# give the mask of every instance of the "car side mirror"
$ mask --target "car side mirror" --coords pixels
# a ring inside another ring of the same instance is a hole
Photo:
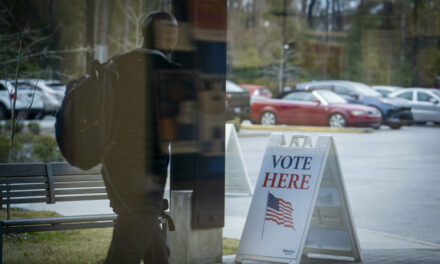
[[[434,98],[430,99],[430,102],[434,104],[438,104],[439,102],[439,100],[433,99]]]

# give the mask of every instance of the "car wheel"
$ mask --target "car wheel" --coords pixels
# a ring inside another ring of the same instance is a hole
[[[277,119],[275,114],[272,112],[264,112],[261,116],[260,120],[262,125],[275,125],[277,123]]]
[[[394,130],[400,129],[402,126],[403,125],[397,124],[390,124],[389,127]]]
[[[336,114],[332,114],[329,118],[328,123],[330,127],[345,127],[346,125],[346,121],[345,117],[342,114],[338,113],[334,113]]]
[[[7,112],[6,108],[2,105],[0,103],[0,120],[5,120],[7,117]]]

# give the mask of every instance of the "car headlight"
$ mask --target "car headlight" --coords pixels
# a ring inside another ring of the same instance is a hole
[[[354,116],[360,116],[365,115],[365,112],[363,111],[357,110],[353,110],[355,111],[351,111],[351,114]]]
[[[379,102],[380,101],[385,104],[393,105],[397,105],[395,104],[397,103],[389,99],[385,98],[379,98]]]

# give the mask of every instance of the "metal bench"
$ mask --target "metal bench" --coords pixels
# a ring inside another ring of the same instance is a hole
[[[99,200],[108,199],[101,173],[101,169],[99,166],[89,170],[85,171],[65,163],[32,163],[28,164],[0,164],[0,186],[1,208],[6,207],[8,219],[4,220],[0,220],[0,263],[2,263],[3,235],[11,233],[18,233],[96,228],[112,227],[116,218],[116,214],[85,215],[40,218],[18,219],[9,219],[9,210],[11,205],[35,203],[42,203],[53,204],[57,202],[78,201]],[[161,217],[162,228],[165,233],[168,225],[170,230],[174,230],[174,226],[171,220],[167,214],[162,213]]]

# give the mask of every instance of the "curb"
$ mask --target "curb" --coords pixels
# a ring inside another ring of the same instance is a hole
[[[350,133],[371,133],[375,130],[371,128],[341,128],[313,126],[297,126],[275,125],[270,126],[264,125],[243,125],[239,128],[245,130],[265,130],[288,131],[294,131],[317,132],[327,132]]]

